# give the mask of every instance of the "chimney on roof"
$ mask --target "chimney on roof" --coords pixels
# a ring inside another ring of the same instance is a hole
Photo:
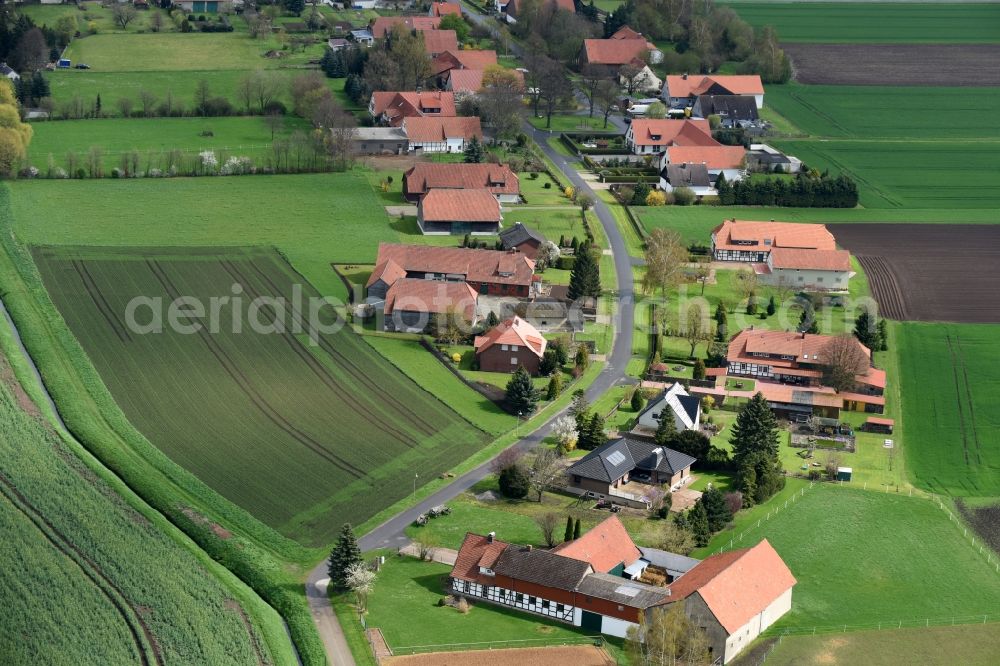
[[[532,552],[533,548],[533,546],[529,544],[529,545],[526,546],[526,551],[528,552]]]
[[[487,541],[488,543],[492,543],[494,541],[495,537],[495,533],[496,532],[492,531],[487,534]]]
[[[682,75],[682,79],[685,80],[689,79],[688,78],[688,73],[686,72]]]
[[[806,335],[806,333],[807,332],[803,331],[801,333],[801,339],[805,339]]]

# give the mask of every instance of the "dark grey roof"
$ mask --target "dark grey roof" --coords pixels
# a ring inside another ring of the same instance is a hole
[[[672,187],[708,187],[711,183],[706,164],[684,163],[686,164],[670,164],[664,168],[661,174]]]
[[[510,227],[501,231],[499,237],[505,249],[512,249],[529,240],[534,240],[540,244],[546,241],[544,236],[538,232],[520,223],[516,223]]]
[[[591,452],[569,467],[569,473],[586,478],[593,479],[610,483],[620,478],[635,468],[637,464],[623,438],[606,443]]]
[[[559,555],[547,551],[511,544],[503,551],[494,564],[493,569],[497,574],[511,577],[515,579],[565,590],[573,590],[591,569],[589,563]]]
[[[596,573],[585,576],[576,589],[579,593],[613,602],[622,605],[642,609],[647,608],[663,601],[667,594],[667,589],[650,585],[604,573]]]
[[[681,405],[693,423],[697,417],[701,399],[693,395],[677,395],[678,400]]]
[[[7,75],[13,73],[17,73],[13,69],[5,63],[0,63],[0,74]]]
[[[688,557],[678,554],[653,548],[649,548],[639,547],[643,559],[653,565],[661,568],[665,570],[672,576],[677,577],[685,573],[698,564],[700,560]]]
[[[703,117],[714,114],[737,120],[757,120],[759,116],[754,96],[729,95],[725,94],[716,94],[714,95],[702,95],[698,97],[695,106]]]
[[[673,474],[693,464],[697,460],[688,455],[665,447],[661,447],[652,442],[628,437],[622,437],[597,448],[572,465],[569,469],[569,474],[610,483],[636,468]]]

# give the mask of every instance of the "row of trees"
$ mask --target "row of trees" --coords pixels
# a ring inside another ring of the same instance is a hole
[[[844,173],[834,178],[825,173],[817,177],[801,174],[790,180],[780,178],[750,179],[740,180],[730,184],[721,173],[716,185],[720,205],[752,205],[767,206],[852,208],[858,205],[858,190],[856,182]]]

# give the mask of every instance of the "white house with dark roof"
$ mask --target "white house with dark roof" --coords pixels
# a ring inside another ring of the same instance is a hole
[[[570,487],[594,496],[632,496],[624,488],[630,481],[674,487],[682,483],[690,474],[690,467],[697,460],[686,454],[658,445],[648,440],[625,436],[607,443],[592,451],[572,465],[567,470]]]
[[[634,431],[641,431],[656,432],[662,417],[672,417],[677,431],[688,430],[698,430],[700,426],[701,407],[700,398],[689,394],[680,383],[675,383],[656,398],[650,401],[646,409],[639,415]]]

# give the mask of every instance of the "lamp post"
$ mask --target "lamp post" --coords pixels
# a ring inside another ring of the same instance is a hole
[[[415,472],[413,483],[413,489],[412,494],[415,494],[415,488],[417,480],[419,475],[416,473]]]
[[[522,416],[522,412],[518,410],[517,416],[517,420],[515,430],[515,436],[519,438],[519,429],[520,421]]]

